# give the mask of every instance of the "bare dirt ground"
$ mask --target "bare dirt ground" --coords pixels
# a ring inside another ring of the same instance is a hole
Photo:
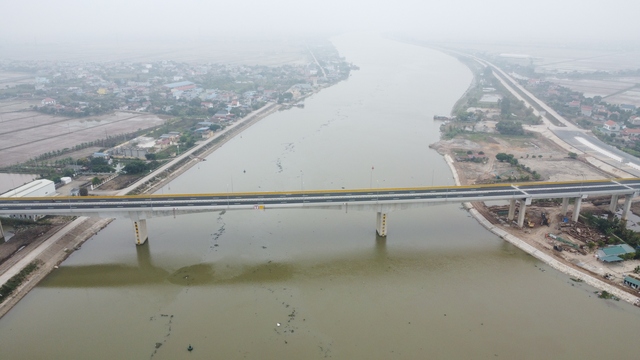
[[[15,234],[11,239],[11,241],[0,244],[0,274],[5,271],[19,260],[20,256],[12,256],[20,252],[28,253],[32,249],[36,247],[71,221],[71,217],[51,217],[46,219],[48,223],[41,223],[25,224],[16,226],[16,230]]]
[[[622,290],[633,293],[631,289],[621,284],[624,276],[640,265],[640,260],[627,261],[616,264],[605,264],[595,259],[595,250],[589,249],[588,242],[601,240],[602,235],[580,223],[563,222],[560,203],[550,201],[535,201],[531,206],[527,207],[525,227],[521,229],[515,224],[507,219],[508,206],[487,206],[482,202],[474,202],[473,206],[488,220],[540,250],[562,261],[573,268],[585,271]],[[496,174],[510,174],[514,167],[496,160],[495,155],[500,152],[513,153],[518,161],[540,173],[543,181],[561,181],[587,179],[587,180],[611,178],[610,175],[592,167],[579,159],[569,159],[567,154],[544,138],[511,138],[493,134],[485,134],[481,136],[470,136],[441,141],[431,146],[443,154],[448,154],[453,158],[458,154],[465,154],[469,149],[474,152],[483,151],[487,157],[486,162],[478,163],[459,161],[454,162],[461,184],[489,183],[497,181]],[[609,209],[610,197],[586,199],[582,205],[582,212],[587,211],[604,214]],[[575,248],[563,242],[552,239],[549,234],[557,235],[575,245]],[[542,225],[542,213],[549,219],[549,226]],[[633,208],[640,216],[640,203],[636,203]],[[571,218],[572,206],[565,217]],[[554,245],[561,247],[563,251],[554,250]],[[603,278],[607,274],[611,274],[608,279]]]
[[[101,191],[106,191],[119,190],[125,188],[130,185],[137,180],[141,178],[141,175],[120,175],[115,178],[105,183],[97,189]]]
[[[0,167],[14,164],[53,150],[59,150],[86,142],[102,139],[110,135],[115,135],[127,133],[150,127],[161,125],[165,121],[153,114],[125,112],[118,112],[102,116],[83,118],[69,118],[49,115],[31,111],[3,112],[0,117]]]
[[[586,179],[603,179],[611,177],[601,171],[593,168],[578,159],[570,159],[566,151],[560,149],[552,142],[541,136],[528,138],[522,137],[511,138],[495,134],[482,133],[450,140],[442,140],[432,145],[440,154],[450,154],[454,159],[456,153],[465,153],[470,150],[475,152],[484,151],[487,161],[483,163],[465,162],[456,162],[455,164],[462,182],[466,184],[491,183],[503,181],[510,176],[514,179],[526,174],[518,171],[514,166],[496,160],[495,155],[502,152],[513,154],[518,161],[541,175],[541,181],[564,181]],[[500,181],[496,178],[500,176]]]

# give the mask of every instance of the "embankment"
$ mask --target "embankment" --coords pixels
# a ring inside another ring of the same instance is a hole
[[[464,206],[478,222],[491,232],[548,265],[557,270],[566,274],[600,290],[606,291],[623,300],[632,304],[638,304],[640,300],[637,296],[624,291],[597,278],[592,275],[576,269],[554,258],[550,255],[534,247],[523,240],[490,222],[475,209],[472,204],[467,202]],[[453,160],[449,155],[444,155],[446,161],[449,166],[454,178],[456,185],[461,185]]]

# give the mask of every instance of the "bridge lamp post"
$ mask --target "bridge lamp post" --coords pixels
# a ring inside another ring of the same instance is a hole
[[[372,180],[374,168],[374,166],[371,167],[370,178],[370,188],[372,188]]]

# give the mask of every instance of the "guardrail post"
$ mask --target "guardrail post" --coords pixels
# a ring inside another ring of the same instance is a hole
[[[609,210],[611,213],[615,213],[617,209],[618,202],[619,196],[617,195],[612,195],[610,205]]]
[[[141,214],[137,212],[131,212],[129,215],[133,222],[134,232],[135,239],[136,245],[143,245],[148,239],[148,235],[147,228],[146,219],[141,219],[140,216]]]
[[[388,236],[387,235],[387,214],[382,212],[377,212],[377,223],[376,230],[379,236],[384,237]]]

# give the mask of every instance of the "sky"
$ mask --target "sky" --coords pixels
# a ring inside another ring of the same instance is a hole
[[[513,41],[640,41],[637,31],[640,0],[533,0],[529,1],[511,0],[319,0],[315,1],[299,0],[57,0],[0,0],[0,44],[92,42],[97,41],[181,41],[244,37],[295,37],[313,35],[333,35],[353,31],[391,32],[416,35],[430,40]]]

